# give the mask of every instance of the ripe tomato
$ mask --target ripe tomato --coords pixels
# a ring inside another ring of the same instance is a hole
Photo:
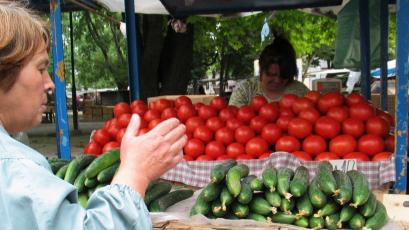
[[[266,125],[262,128],[261,135],[261,137],[266,140],[269,144],[275,144],[277,140],[281,137],[282,133],[282,132],[281,128],[278,125],[271,123]]]
[[[199,156],[194,160],[199,161],[211,161],[215,159],[207,155],[201,155]]]
[[[150,129],[146,127],[147,128],[140,128],[138,132],[138,136],[143,135],[150,131]]]
[[[315,104],[317,104],[318,101],[321,96],[320,92],[316,91],[310,91],[306,93],[305,93],[304,97],[309,99]]]
[[[254,157],[255,158],[257,158],[264,153],[268,151],[268,144],[263,138],[259,137],[254,137],[247,142],[245,146],[246,154],[248,154]]]
[[[344,102],[344,97],[338,92],[330,92],[320,97],[318,101],[318,108],[320,112],[325,113],[332,107],[338,106],[342,106]]]
[[[309,99],[304,97],[300,97],[296,99],[292,105],[292,110],[295,114],[299,114],[302,111],[308,108],[314,108],[314,102]]]
[[[194,159],[194,158],[188,155],[184,155],[183,158],[185,161],[193,161]]]
[[[112,149],[116,149],[120,147],[120,144],[119,143],[115,141],[111,141],[111,142],[106,143],[103,148],[102,151],[102,153],[104,153]]]
[[[131,109],[128,103],[124,102],[120,102],[118,103],[114,106],[113,111],[115,117],[119,117],[121,114],[130,113],[131,113]]]
[[[366,134],[361,137],[358,142],[358,148],[359,152],[365,153],[369,155],[370,156],[374,156],[374,155],[383,151],[384,151],[384,143],[383,139],[379,136],[371,134]]]
[[[241,126],[235,130],[235,138],[236,142],[240,143],[245,144],[252,138],[255,136],[255,133],[253,129],[252,129],[248,126]]]
[[[316,162],[317,161],[332,160],[340,159],[338,158],[340,157],[336,154],[331,152],[324,152],[319,154],[315,157]]]
[[[122,114],[117,118],[119,126],[125,128],[127,127],[131,119],[131,114]]]
[[[357,119],[362,121],[366,121],[367,120],[375,115],[375,111],[373,107],[369,104],[365,102],[360,102],[356,104],[353,104],[349,109],[349,113],[351,118]]]
[[[218,141],[222,142],[223,144],[228,145],[234,141],[234,132],[230,129],[226,127],[225,127],[218,129],[215,134],[215,140]]]
[[[237,155],[236,160],[249,160],[253,159],[253,157],[249,155],[245,154],[243,154],[238,156]]]
[[[326,115],[327,116],[332,118],[336,120],[341,123],[349,117],[349,111],[347,107],[341,106],[337,106],[335,107],[331,107],[328,111]]]
[[[239,127],[244,125],[244,123],[235,118],[231,119],[226,121],[226,127],[234,131],[235,130]]]
[[[249,123],[253,117],[257,116],[256,115],[252,108],[249,106],[243,106],[239,108],[236,118],[241,121],[245,124],[249,124]]]
[[[354,118],[349,118],[342,122],[342,132],[345,134],[352,135],[352,136],[357,138],[361,137],[365,130],[365,126],[363,122]]]
[[[329,144],[329,151],[337,154],[341,157],[348,153],[354,152],[357,146],[357,142],[353,136],[349,135],[339,135],[332,139]]]
[[[269,152],[267,152],[262,154],[257,158],[260,159],[265,159],[269,158],[269,156],[273,153]]]
[[[215,159],[220,156],[225,154],[225,149],[224,144],[218,141],[212,141],[208,143],[205,148],[205,155],[212,157],[214,159]]]
[[[213,117],[209,118],[206,122],[206,126],[212,130],[214,132],[221,128],[223,128],[225,126],[225,122],[218,117]]]
[[[212,117],[218,116],[217,115],[217,110],[212,107],[208,105],[205,105],[201,107],[198,112],[199,116],[204,120],[206,120]]]
[[[333,138],[339,134],[341,129],[341,125],[339,122],[332,118],[327,116],[323,116],[318,119],[315,124],[315,130],[316,134],[320,135],[325,138],[328,139],[329,139]]]
[[[195,104],[194,103],[194,107],[196,111],[199,111],[201,107],[202,107],[206,104],[200,102]]]
[[[365,102],[366,101],[364,97],[357,93],[353,93],[349,94],[346,98],[346,102],[349,107],[353,105],[361,102]]]
[[[206,143],[210,142],[213,138],[213,133],[207,126],[203,125],[198,127],[194,130],[193,137],[201,140]]]
[[[196,128],[200,126],[205,125],[205,123],[203,119],[197,116],[193,117],[191,117],[187,119],[186,124],[185,122],[186,130],[187,132],[191,132],[193,133]]]
[[[104,129],[99,129],[95,131],[92,137],[92,140],[96,142],[102,146],[106,144],[106,143],[110,141],[110,136],[108,132]]]
[[[294,113],[293,113],[291,108],[280,108],[279,118],[281,116],[295,117]]]
[[[251,106],[254,111],[259,111],[259,109],[263,106],[268,103],[267,99],[263,96],[255,96],[251,99],[250,104],[250,108]]]
[[[123,129],[120,129],[117,133],[115,140],[119,143],[121,143],[123,137],[126,131],[126,128],[121,128]]]
[[[239,108],[235,106],[231,105],[227,106],[227,108],[231,110],[235,115],[236,117],[239,109]]]
[[[389,152],[394,152],[395,146],[395,137],[392,135],[388,135],[385,139],[385,150]]]
[[[275,150],[278,151],[282,151],[291,153],[295,151],[299,151],[300,149],[301,144],[300,144],[299,140],[292,136],[282,136],[282,137],[278,139],[275,146]]]
[[[239,143],[235,142],[228,145],[226,150],[226,154],[234,159],[238,157],[237,156],[245,154],[245,149],[243,145]]]
[[[256,133],[260,133],[262,129],[268,122],[265,118],[260,116],[255,116],[257,117],[252,118],[250,122],[250,126]]]
[[[224,98],[220,96],[217,96],[213,98],[210,102],[210,106],[217,110],[218,111],[222,110],[223,108],[227,107],[227,104]]]
[[[116,138],[116,136],[118,132],[121,128],[118,124],[112,123],[111,124],[106,131],[108,132],[111,138],[112,139]]]
[[[188,140],[186,144],[183,149],[185,154],[186,155],[191,156],[193,159],[196,158],[201,155],[204,154],[205,150],[205,146],[203,142],[201,140],[194,138],[189,140]]]
[[[145,121],[149,123],[151,121],[155,119],[160,119],[161,117],[161,113],[159,111],[152,109],[148,109],[144,115],[144,117],[143,117]]]
[[[109,120],[105,121],[103,128],[103,129],[107,130],[112,122],[112,120],[115,119],[116,121],[116,118],[113,118],[113,119]]]
[[[170,118],[174,118],[173,117],[177,118],[177,110],[173,108],[167,108],[163,110],[161,114],[161,118],[162,120],[166,120]]]
[[[180,106],[177,112],[177,115],[179,119],[181,122],[185,122],[188,118],[196,116],[196,111],[193,105],[189,104],[184,104]]]
[[[366,131],[368,134],[372,134],[381,136],[385,137],[389,134],[390,128],[390,127],[387,121],[379,117],[375,116],[370,118],[366,121]]]
[[[283,132],[287,132],[288,126],[288,124],[293,118],[289,116],[281,116],[277,119],[276,123],[278,127],[280,127]]]
[[[314,108],[307,108],[299,113],[298,116],[300,118],[302,118],[311,122],[311,123],[315,123],[318,118],[320,117],[320,113]]]
[[[132,114],[133,113],[135,113],[141,116],[145,115],[144,114],[147,110],[148,109],[146,104],[141,100],[134,100],[131,104],[130,106]]]
[[[284,108],[291,109],[293,104],[296,100],[298,97],[297,95],[293,94],[286,94],[282,96],[279,102],[280,109]]]
[[[157,126],[157,125],[163,121],[161,118],[157,118],[159,119],[155,119],[149,122],[148,127],[150,130]]]
[[[312,124],[308,121],[302,118],[293,118],[293,119],[289,121],[287,128],[288,134],[295,137],[299,139],[302,139],[311,134],[312,130]]]
[[[373,155],[372,161],[380,161],[389,160],[390,158],[393,154],[392,152],[381,152],[379,153],[374,156]]]
[[[377,116],[387,121],[389,125],[389,126],[393,127],[395,124],[395,122],[393,116],[386,112],[379,110],[377,110],[376,113]]]
[[[97,156],[99,156],[100,155],[102,150],[100,145],[97,143],[93,141],[92,141],[86,145],[84,149],[84,154],[91,154]]]
[[[312,156],[315,156],[320,153],[323,152],[327,151],[327,143],[324,138],[318,135],[310,135],[305,138],[302,144],[302,150]]]
[[[307,161],[312,161],[312,159],[311,155],[303,151],[295,151],[291,154],[296,157],[300,160]]]
[[[154,109],[160,112],[161,114],[163,110],[167,108],[171,108],[172,107],[172,103],[171,101],[167,99],[162,98],[158,100],[152,105],[154,105],[153,108]]]
[[[224,160],[226,160],[235,159],[227,155],[222,155],[218,157],[215,159],[219,161]]]
[[[343,156],[343,159],[355,159],[359,161],[368,161],[370,160],[368,156],[368,155],[365,154],[360,152],[351,152]]]
[[[221,110],[220,109],[219,116],[223,121],[229,121],[227,120],[231,119],[235,118],[235,114],[234,113],[231,109],[227,108],[225,108]]]
[[[184,96],[181,96],[177,97],[174,103],[175,103],[175,106],[178,110],[182,105],[189,104],[187,105],[192,105],[192,102],[190,98],[186,96],[182,95]]]
[[[276,121],[279,115],[279,111],[278,108],[271,103],[268,104],[266,104],[261,107],[258,112],[259,116],[263,117],[268,120],[266,121],[272,122]]]

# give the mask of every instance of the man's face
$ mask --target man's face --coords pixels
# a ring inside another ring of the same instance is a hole
[[[261,76],[260,77],[261,83],[264,89],[266,89],[269,91],[276,91],[281,90],[284,88],[288,81],[288,79],[284,79],[280,77],[280,69],[278,64],[270,64],[267,70],[261,72]]]

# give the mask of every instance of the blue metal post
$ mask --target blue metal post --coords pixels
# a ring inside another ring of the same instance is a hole
[[[409,0],[397,0],[397,16],[396,20],[397,24],[397,44],[396,48],[397,58],[397,70],[396,101],[397,99],[396,108],[395,142],[396,162],[396,175],[395,192],[400,193],[406,193],[407,175],[407,147],[408,145],[407,140],[408,118],[408,88],[409,66],[409,13]]]
[[[135,100],[140,98],[139,84],[138,65],[137,46],[136,25],[136,21],[134,1],[132,0],[126,0],[125,3],[126,27],[127,37],[128,59],[128,78],[130,89],[130,93],[131,101]]]
[[[381,83],[381,109],[385,111],[387,110],[387,97],[388,99],[387,90],[387,72],[388,50],[388,22],[389,18],[388,16],[389,12],[388,5],[389,0],[381,0],[380,4],[380,49],[381,47],[380,54],[380,65],[381,75],[380,79]]]
[[[369,27],[369,0],[360,0],[359,3],[360,30],[360,43],[361,65],[361,93],[366,99],[370,99],[370,50]]]
[[[62,35],[62,26],[61,13],[60,0],[51,0],[50,3],[51,23],[52,35],[52,45],[53,67],[53,77],[56,89],[55,95],[56,121],[56,138],[57,142],[58,154],[59,158],[64,159],[70,159],[71,157],[70,151],[69,128],[67,112],[66,95],[66,90],[64,74],[63,46]]]

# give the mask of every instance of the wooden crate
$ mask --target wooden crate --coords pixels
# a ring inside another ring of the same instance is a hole
[[[114,114],[113,116],[113,106],[102,106],[102,116],[104,120],[107,120],[113,118]]]
[[[395,116],[395,99],[396,95],[388,95],[387,100],[387,111],[393,116]],[[381,109],[381,105],[380,98],[381,100],[380,94],[372,94],[371,96],[371,100],[374,106],[377,108]]]
[[[263,227],[236,226],[229,226],[205,224],[185,223],[187,222],[178,221],[174,220],[176,221],[168,221],[164,222],[156,223],[153,224],[153,229],[156,230],[189,230],[193,229],[198,230],[302,230],[306,228],[301,228],[293,225],[275,224],[270,224]]]

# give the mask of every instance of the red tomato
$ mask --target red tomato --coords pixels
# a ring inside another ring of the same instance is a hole
[[[252,138],[255,136],[255,133],[253,129],[252,129],[248,126],[241,126],[235,130],[235,138],[236,142],[240,143],[245,144]]]
[[[352,93],[346,97],[346,102],[349,107],[353,105],[361,102],[365,102],[366,101],[364,97],[357,93]]]
[[[219,113],[219,117],[224,121],[229,121],[227,120],[231,119],[235,118],[235,114],[234,113],[231,109],[227,108],[222,109]]]
[[[206,104],[202,103],[198,102],[200,103],[196,103],[194,106],[195,110],[197,111],[201,110],[199,109],[205,105]]]
[[[125,128],[127,127],[131,119],[131,114],[122,114],[117,118],[119,126]]]
[[[226,145],[230,145],[228,144],[233,143],[234,139],[234,132],[230,129],[226,127],[224,127],[219,129],[218,129],[215,134],[215,140],[224,143]]]
[[[221,128],[223,128],[225,125],[225,123],[221,118],[217,117],[213,117],[209,118],[206,122],[206,126],[212,130],[214,132]]]
[[[261,135],[261,137],[266,140],[269,144],[275,144],[277,140],[281,137],[282,133],[282,132],[281,128],[278,125],[271,123],[266,125],[262,128]]]
[[[394,152],[395,146],[395,137],[392,135],[388,135],[385,139],[385,150],[389,152]]]
[[[172,102],[170,100],[162,98],[158,99],[160,100],[155,101],[153,108],[154,109],[160,112],[161,114],[164,109],[172,107]]]
[[[194,130],[193,137],[201,140],[206,143],[210,142],[213,138],[213,133],[207,126],[203,125],[198,127]]]
[[[268,144],[263,138],[259,137],[254,137],[247,142],[245,146],[246,154],[248,154],[252,156],[257,158],[264,153],[268,151]]]
[[[157,125],[163,121],[161,118],[157,118],[159,119],[155,119],[149,122],[148,127],[150,130],[157,126]]]
[[[110,136],[108,132],[104,129],[99,129],[95,131],[92,137],[92,140],[103,146],[105,144],[110,141]]]
[[[231,119],[226,121],[226,127],[234,131],[235,130],[239,127],[244,125],[244,123],[235,118]]]
[[[287,132],[288,127],[288,123],[293,119],[291,116],[281,116],[277,119],[276,123],[278,127],[280,127],[283,132]]]
[[[104,124],[103,129],[107,130],[112,122],[112,120],[115,119],[116,121],[116,118],[114,118],[111,120],[107,120]]]
[[[314,108],[314,102],[309,99],[304,97],[300,97],[296,99],[292,105],[292,110],[295,114],[299,114],[302,111],[308,108]]]
[[[116,138],[116,136],[118,132],[121,128],[118,124],[111,123],[111,124],[107,130],[106,130],[109,134],[112,139]]]
[[[149,123],[151,121],[155,119],[160,119],[161,117],[161,113],[159,111],[152,109],[148,109],[144,115],[144,117],[143,117],[145,121]]]
[[[366,134],[361,137],[358,142],[358,148],[359,152],[365,153],[369,155],[370,156],[374,156],[374,155],[383,151],[384,151],[384,143],[383,139],[379,136],[371,134]]]
[[[310,155],[307,153],[303,151],[294,151],[292,154],[300,160],[307,161],[312,161],[312,159],[311,155]]]
[[[289,121],[287,128],[288,134],[295,137],[299,139],[302,139],[306,137],[311,134],[312,130],[312,124],[308,121],[302,118],[293,118],[293,119]]]
[[[121,114],[130,113],[131,113],[131,110],[129,104],[125,102],[120,102],[118,103],[114,106],[113,111],[115,117],[119,117]]]
[[[215,159],[211,157],[206,155],[202,155],[200,156],[199,156],[194,160],[199,161],[211,161]]]
[[[144,114],[147,110],[148,109],[145,103],[141,100],[136,100],[132,102],[130,106],[132,114],[133,113],[135,113],[141,116],[145,115]]]
[[[226,154],[234,159],[238,157],[237,156],[245,154],[245,149],[243,145],[239,143],[235,142],[228,145],[226,150]]]
[[[339,135],[332,139],[329,144],[329,151],[337,154],[341,157],[348,153],[354,152],[357,146],[357,143],[354,137],[350,135]]]
[[[265,159],[269,158],[269,156],[273,153],[269,152],[266,152],[268,153],[264,153],[259,156],[258,159]]]
[[[224,144],[218,141],[212,141],[208,143],[205,148],[205,155],[212,157],[214,159],[215,159],[220,156],[225,154],[225,149]]]
[[[196,158],[201,155],[204,154],[205,150],[205,146],[203,142],[201,140],[194,138],[189,140],[188,140],[183,150],[184,150],[185,155],[191,156],[193,159]]]
[[[209,119],[209,118],[217,116],[217,110],[212,107],[208,105],[206,105],[202,106],[199,110],[198,113],[201,118],[205,120]]]
[[[186,123],[185,124],[187,133],[188,132],[192,132],[192,134],[197,127],[205,125],[205,123],[203,119],[197,116],[193,117],[191,117],[187,119]]]
[[[339,106],[335,107],[331,107],[328,111],[326,115],[327,116],[332,118],[336,120],[341,123],[349,117],[349,111],[347,107],[342,106]]]
[[[268,103],[267,99],[263,96],[255,96],[251,99],[250,104],[250,108],[251,106],[254,111],[259,111],[259,109],[263,106]]]
[[[279,113],[279,110],[271,103],[270,103],[262,106],[259,110],[259,116],[263,117],[268,120],[266,121],[272,122],[276,121],[278,117]]]
[[[370,160],[368,156],[368,155],[365,154],[360,152],[351,152],[343,156],[343,159],[355,159],[359,161],[368,161]]]
[[[231,105],[227,106],[227,108],[231,110],[235,115],[236,117],[239,109],[239,108],[235,106]]]
[[[218,157],[215,159],[219,161],[224,160],[226,160],[235,159],[227,155],[222,155]]]
[[[194,158],[188,155],[184,155],[183,158],[185,161],[193,161],[194,159]]]
[[[291,109],[293,104],[296,100],[298,97],[297,95],[293,94],[286,94],[282,96],[279,102],[280,109],[284,108]]]
[[[291,108],[280,108],[279,118],[280,117],[282,116],[295,117],[294,113],[293,113]]]
[[[332,118],[325,116],[323,116],[318,119],[315,124],[315,133],[327,139],[329,139],[333,138],[339,134],[341,129],[341,125],[339,122]]]
[[[84,149],[84,154],[91,154],[97,156],[99,156],[100,155],[102,150],[100,145],[97,143],[92,141],[86,145]]]
[[[310,91],[306,93],[305,93],[304,97],[310,99],[312,101],[313,101],[314,104],[317,104],[318,101],[321,96],[320,92],[316,91]]]
[[[302,149],[307,153],[312,156],[316,156],[318,154],[327,150],[327,143],[323,137],[316,135],[311,135],[307,137],[306,137],[303,142],[302,145]]]
[[[302,118],[311,122],[311,123],[315,123],[318,118],[320,117],[320,113],[314,108],[307,108],[299,113],[298,116],[300,118]]]
[[[184,96],[180,96],[176,98],[175,102],[175,106],[178,110],[182,105],[188,104],[186,105],[192,105],[192,102],[190,98],[186,96],[182,95]]]
[[[362,121],[366,121],[367,120],[375,115],[375,111],[373,107],[369,104],[365,102],[359,102],[361,103],[353,104],[349,109],[349,113],[351,118],[357,119]]]
[[[177,110],[173,108],[167,108],[162,111],[161,118],[162,120],[166,120],[170,118],[177,118]]]
[[[275,150],[278,151],[282,151],[291,153],[295,151],[299,151],[300,149],[301,144],[300,144],[299,140],[292,136],[282,136],[282,137],[278,139],[275,146]]]
[[[126,131],[126,130],[127,129],[124,128],[120,129],[117,133],[115,140],[119,143],[121,143],[123,137]]]
[[[224,98],[220,96],[217,96],[213,98],[210,102],[210,106],[217,110],[218,111],[222,110],[223,108],[227,107],[227,104]]]
[[[184,104],[180,106],[177,112],[177,115],[179,119],[181,122],[185,122],[188,118],[196,116],[196,111],[193,105],[189,104]]]
[[[372,134],[381,136],[385,137],[389,134],[390,128],[390,127],[387,121],[379,117],[375,116],[370,118],[366,121],[366,131],[368,134]]]
[[[256,133],[260,133],[262,129],[268,122],[265,118],[260,116],[255,116],[257,117],[252,118],[250,122],[250,126]]]
[[[140,127],[138,128],[147,128],[149,123],[144,119],[142,117],[140,120]]]
[[[237,155],[236,160],[249,160],[253,159],[253,157],[247,154],[243,154],[238,156]]]
[[[383,152],[379,153],[374,156],[373,155],[372,161],[380,161],[389,160],[390,158],[393,154],[392,152]]]
[[[193,132],[186,132],[185,135],[186,135],[188,140],[193,138]]]
[[[332,160],[340,159],[338,158],[340,157],[336,154],[331,152],[324,152],[319,154],[315,157],[316,162],[317,161]]]
[[[150,131],[150,129],[148,128],[141,128],[140,130],[139,128],[138,135],[138,136],[143,135]]]
[[[257,116],[256,115],[252,108],[249,106],[243,106],[239,108],[236,118],[246,124],[250,124],[249,123],[253,117]]]
[[[114,141],[110,142],[109,142],[105,144],[102,150],[102,153],[104,153],[112,149],[116,149],[120,147],[120,144],[118,142]]]
[[[361,137],[365,130],[365,126],[363,122],[359,120],[352,118],[347,118],[342,124],[342,132],[345,134],[351,135],[356,138]]]
[[[393,116],[392,116],[388,113],[383,111],[377,110],[376,115],[381,118],[387,121],[389,125],[389,126],[393,127],[395,124],[395,122]]]
[[[340,93],[336,92],[330,92],[320,97],[318,101],[318,108],[320,112],[325,113],[332,107],[338,106],[342,106],[344,102],[344,98]]]

